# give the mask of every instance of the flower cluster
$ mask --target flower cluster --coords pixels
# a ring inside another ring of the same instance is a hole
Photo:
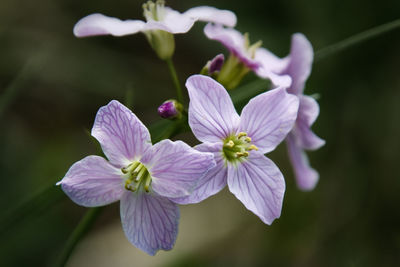
[[[91,133],[99,142],[107,159],[99,156],[89,156],[73,164],[59,184],[63,190],[75,203],[87,207],[103,206],[120,200],[121,219],[124,232],[131,243],[153,256],[160,249],[171,250],[177,237],[179,216],[178,204],[188,204],[197,203],[217,193],[227,185],[230,191],[251,211],[268,225],[280,217],[285,189],[284,177],[277,165],[264,155],[274,150],[282,141],[286,140],[289,155],[299,187],[304,190],[313,189],[318,179],[318,173],[310,167],[304,151],[317,149],[325,143],[309,129],[318,116],[319,107],[315,99],[303,94],[305,83],[311,71],[313,52],[311,45],[303,34],[293,34],[290,54],[284,58],[279,58],[261,46],[261,42],[250,44],[248,33],[243,35],[231,27],[236,25],[236,17],[232,12],[211,7],[195,7],[181,14],[165,6],[163,1],[149,2],[143,5],[146,22],[137,20],[121,20],[98,14],[92,14],[80,20],[73,29],[77,37],[109,34],[119,36],[143,32],[160,59],[170,60],[174,52],[174,34],[187,32],[196,21],[211,22],[203,29],[208,38],[221,42],[231,52],[226,61],[222,53],[209,61],[199,74],[190,76],[186,82],[190,102],[188,108],[174,99],[166,101],[157,109],[161,117],[188,123],[194,135],[201,143],[192,148],[181,141],[172,141],[168,139],[152,144],[149,131],[131,111],[116,100],[99,109]],[[239,115],[226,89],[233,89],[241,83],[243,77],[251,70],[260,77],[272,80],[273,88],[252,98]]]

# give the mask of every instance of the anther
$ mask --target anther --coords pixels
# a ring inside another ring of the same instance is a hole
[[[247,137],[243,140],[245,140],[245,142],[249,143],[253,140],[249,137]]]
[[[239,132],[239,135],[238,133],[237,137],[239,140],[242,136],[243,137],[247,136],[247,133],[243,132]]]
[[[249,150],[254,150],[258,151],[258,147],[255,146],[255,145],[251,145],[245,150],[251,151]]]
[[[249,152],[245,151],[246,152],[236,152],[236,154],[237,158],[244,157],[248,157],[249,156]]]
[[[235,145],[233,141],[231,140],[230,140],[224,145],[227,147],[233,148]]]

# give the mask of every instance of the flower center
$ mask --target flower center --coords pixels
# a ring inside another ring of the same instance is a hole
[[[165,1],[163,0],[158,0],[154,3],[153,1],[147,1],[149,2],[143,4],[144,16],[148,22],[149,21],[152,20],[157,21],[161,21],[164,19],[165,13]]]
[[[151,176],[147,169],[143,164],[138,161],[136,161],[132,163],[125,167],[121,168],[122,173],[124,174],[125,184],[125,189],[134,192],[136,191],[142,186],[146,193],[150,191],[151,180],[152,182]]]
[[[244,35],[244,46],[247,52],[249,57],[253,59],[255,58],[255,56],[256,50],[262,46],[262,41],[260,40],[255,43],[251,45],[250,42],[249,35],[250,34],[246,33]]]
[[[232,135],[226,138],[223,143],[223,148],[222,150],[226,160],[231,161],[242,160],[240,159],[248,157],[251,150],[258,150],[258,149],[255,145],[251,144],[251,138],[247,136],[247,133],[243,132],[241,132],[236,135]]]

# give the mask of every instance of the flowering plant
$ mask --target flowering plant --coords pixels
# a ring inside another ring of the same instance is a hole
[[[121,36],[140,32],[144,33],[151,46],[159,57],[167,62],[176,88],[177,99],[166,100],[157,110],[162,118],[188,125],[196,138],[202,143],[192,147],[180,141],[168,140],[175,131],[170,132],[159,142],[152,145],[149,132],[140,120],[126,107],[114,99],[98,111],[91,134],[98,140],[107,159],[99,156],[89,156],[73,164],[58,185],[75,203],[87,207],[102,206],[120,200],[121,220],[126,237],[135,246],[153,256],[159,249],[170,250],[174,245],[178,231],[179,210],[178,205],[197,203],[217,193],[227,185],[232,193],[267,225],[280,217],[285,190],[284,176],[278,167],[264,155],[274,150],[283,140],[287,140],[290,159],[294,167],[299,187],[303,189],[311,189],[315,186],[317,174],[309,165],[303,153],[303,149],[316,149],[323,145],[323,141],[313,134],[310,128],[318,115],[318,105],[313,98],[303,95],[304,86],[311,70],[313,50],[310,44],[303,34],[294,34],[290,55],[281,59],[262,47],[260,42],[251,45],[247,34],[243,35],[233,28],[236,23],[236,16],[230,11],[203,6],[190,9],[182,14],[165,6],[163,1],[148,2],[143,5],[146,22],[138,20],[121,20],[96,13],[83,18],[74,26],[74,34],[78,37],[101,35]],[[227,61],[222,53],[218,55],[204,66],[199,74],[187,77],[186,86],[190,101],[187,109],[179,80],[172,61],[175,48],[174,34],[187,32],[197,20],[209,22],[203,30],[208,38],[219,41],[228,48],[230,54]],[[271,80],[271,89],[254,96],[245,106],[239,116],[227,91],[238,87],[246,74],[252,70],[261,78]]]

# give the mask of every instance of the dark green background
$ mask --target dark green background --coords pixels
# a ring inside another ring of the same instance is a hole
[[[57,188],[53,188],[36,201],[41,203],[41,209],[32,211],[32,206],[26,205],[18,221],[11,214],[14,208],[61,179],[71,164],[87,155],[96,153],[95,147],[85,132],[90,129],[98,108],[113,99],[125,101],[127,94],[134,112],[147,125],[158,120],[156,109],[163,101],[174,96],[174,89],[165,64],[157,58],[141,34],[121,38],[101,37],[78,39],[72,35],[73,25],[82,17],[91,13],[98,12],[124,19],[142,18],[141,1],[69,0],[50,1],[2,0],[0,4],[0,100],[9,99],[4,110],[0,110],[0,208],[3,227],[0,231],[0,266],[51,266],[85,209],[74,204]],[[231,237],[213,246],[184,255],[176,255],[174,266],[394,266],[400,262],[400,218],[399,214],[400,194],[399,160],[400,156],[400,29],[329,57],[315,64],[306,88],[306,94],[320,93],[321,114],[313,128],[317,134],[326,140],[326,146],[316,152],[309,153],[311,163],[320,172],[320,181],[314,191],[305,193],[296,188],[283,144],[270,155],[285,174],[287,185],[282,215],[272,226],[262,226],[258,218],[250,213],[247,228],[265,229],[257,234],[257,239],[244,242],[241,235]],[[347,1],[326,0],[292,1],[216,1],[199,1],[168,1],[168,5],[180,11],[199,5],[210,5],[234,11],[238,18],[237,28],[243,32],[249,32],[252,41],[262,40],[264,46],[280,56],[285,56],[289,49],[291,33],[303,32],[317,50],[367,29],[400,18],[400,1],[351,0]],[[176,52],[174,59],[182,83],[190,74],[198,73],[206,61],[218,53],[226,51],[219,43],[207,40],[202,31],[204,23],[198,23],[188,34],[176,36]],[[95,227],[100,229],[112,220],[118,220],[118,205],[113,205],[105,210]],[[182,136],[186,140],[195,144],[191,136]],[[6,93],[6,88],[14,87],[11,94]]]

